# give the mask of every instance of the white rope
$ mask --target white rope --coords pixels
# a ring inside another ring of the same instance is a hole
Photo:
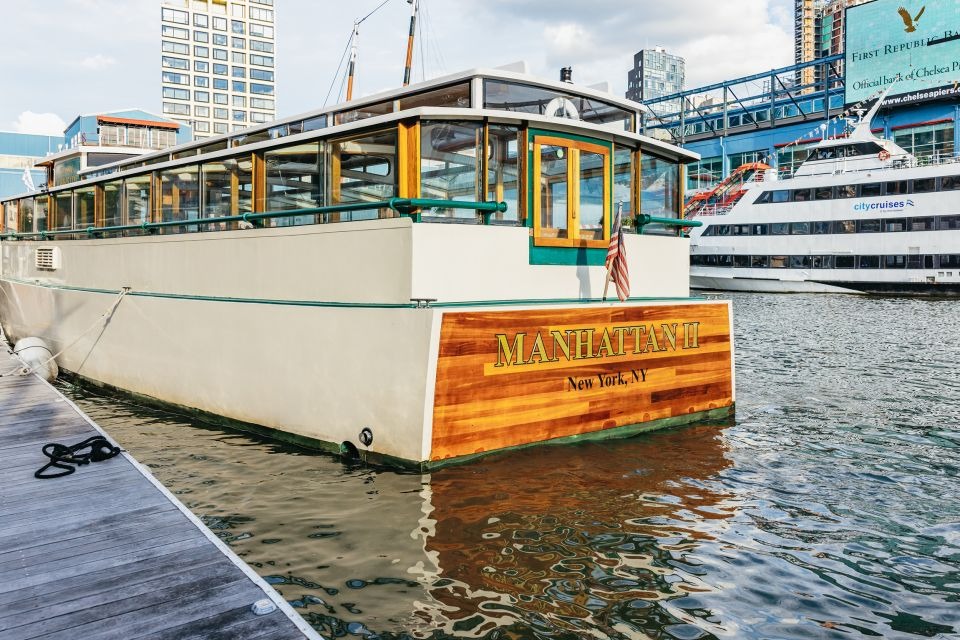
[[[82,338],[94,329],[109,319],[113,314],[125,295],[132,290],[128,287],[123,287],[121,291],[109,309],[96,320],[93,324],[80,334],[72,341],[55,354],[46,360],[31,367],[24,366],[15,368],[7,372],[0,374],[0,377],[6,377],[15,374],[21,376],[27,376],[54,360],[67,350],[76,344]]]

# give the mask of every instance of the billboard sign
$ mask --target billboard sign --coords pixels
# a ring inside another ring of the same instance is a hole
[[[897,83],[885,104],[905,104],[960,97],[958,86],[960,79],[960,11],[955,1],[929,0],[875,0],[868,3],[847,9],[845,51],[846,98],[848,104],[859,102]]]

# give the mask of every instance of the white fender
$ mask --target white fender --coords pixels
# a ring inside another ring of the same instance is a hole
[[[14,347],[14,352],[24,363],[28,369],[32,370],[46,380],[51,382],[56,379],[59,373],[58,367],[49,348],[42,339],[35,337],[28,337],[18,341]]]

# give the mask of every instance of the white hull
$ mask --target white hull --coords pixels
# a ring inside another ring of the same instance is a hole
[[[852,289],[816,282],[797,280],[781,280],[769,278],[731,277],[696,276],[691,275],[691,287],[698,290],[721,291],[733,291],[767,293],[838,293],[859,294],[863,292]]]

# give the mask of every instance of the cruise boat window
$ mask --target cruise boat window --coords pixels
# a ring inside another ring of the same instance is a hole
[[[386,200],[397,195],[397,174],[396,169],[398,136],[396,128],[347,139],[342,139],[329,143],[330,155],[330,204],[365,202]],[[335,214],[330,215],[330,221],[370,219],[394,215],[390,210],[370,211]]]
[[[813,234],[828,234],[832,233],[832,223],[829,221],[818,221],[813,223]]]
[[[817,269],[828,269],[833,268],[833,256],[822,256],[818,255],[812,257],[812,268]]]
[[[714,235],[719,236],[731,236],[731,225],[716,225],[712,228],[714,228]]]
[[[634,169],[637,156],[632,149],[619,145],[614,148],[613,173],[613,195],[614,211],[621,202],[623,215],[622,223],[625,230],[635,231],[633,213],[636,209],[634,194]]]
[[[894,181],[885,183],[885,191],[886,195],[905,195],[908,191],[908,181]]]
[[[750,256],[746,255],[733,255],[733,266],[737,268],[748,268],[750,265]]]
[[[834,233],[856,233],[856,221],[852,220],[843,220],[835,222]]]
[[[895,219],[883,219],[882,226],[884,232],[899,232],[907,230],[907,220],[904,218],[897,218]]]
[[[377,116],[391,114],[394,110],[394,103],[391,99],[383,102],[366,105],[350,110],[337,113],[334,116],[334,124],[339,125]]]
[[[851,269],[855,268],[856,262],[855,257],[851,255],[844,255],[842,256],[835,256],[834,259],[835,264],[835,268],[840,269]]]
[[[752,231],[751,235],[757,236],[768,235],[768,229],[767,225],[763,224],[753,224],[752,227]]]
[[[520,165],[519,150],[523,147],[519,127],[490,124],[487,131],[486,201],[507,203],[507,211],[492,214],[490,223],[517,224],[520,219]]]
[[[682,207],[679,198],[679,182],[680,167],[678,163],[663,159],[646,153],[641,156],[641,192],[640,201],[641,213],[660,217],[679,218]],[[643,233],[658,233],[674,235],[674,230],[648,224]]]
[[[769,260],[769,256],[763,255],[759,256],[751,256],[751,268],[768,268],[770,263]]]
[[[126,224],[139,224],[151,221],[151,190],[152,174],[146,174],[129,178],[124,181],[124,194],[126,214],[127,215]],[[126,230],[123,235],[139,235],[143,232],[136,230]]]
[[[862,269],[880,269],[880,255],[873,255],[871,256],[859,256],[857,268]]]
[[[39,196],[34,199],[34,208],[33,212],[35,225],[35,230],[39,232],[49,230],[48,223],[49,202],[50,198],[46,196]]]
[[[569,186],[567,153],[565,147],[546,145],[539,145],[539,174],[540,180],[539,209],[540,236],[546,238],[569,238],[568,219],[568,198]]]
[[[806,235],[810,233],[810,222],[797,222],[791,223],[790,228],[790,233],[793,235]]]
[[[907,221],[908,226],[906,230],[913,231],[923,231],[934,230],[935,226],[934,223],[934,218],[930,217],[924,218],[908,218]]]
[[[860,185],[860,197],[869,197],[880,196],[882,193],[882,183],[869,183]]]
[[[582,149],[579,154],[579,182],[577,189],[579,202],[578,207],[577,221],[579,225],[579,238],[587,240],[597,240],[602,241],[604,237],[604,222],[606,210],[605,197],[607,193],[606,181],[609,153],[606,149],[600,152]]]
[[[955,175],[953,176],[943,176],[941,179],[941,189],[945,191],[950,190],[955,190],[960,189],[960,175]]]
[[[596,124],[619,122],[623,123],[623,130],[634,131],[634,116],[632,112],[594,98],[579,97],[552,89],[499,80],[486,79],[484,83],[484,108],[539,114],[545,114],[548,106],[560,104],[564,105],[564,113],[569,117]]]
[[[907,256],[903,255],[886,255],[884,257],[883,268],[888,269],[904,269],[907,265]]]
[[[790,190],[776,190],[771,192],[770,202],[775,203],[784,203],[790,200]]]
[[[427,106],[444,107],[469,108],[471,104],[470,82],[462,83],[440,88],[409,96],[399,98],[398,110],[404,110]]]
[[[75,229],[84,229],[95,226],[96,220],[95,213],[96,187],[90,186],[76,189],[75,194]]]
[[[822,187],[814,189],[814,200],[829,200],[833,198],[833,189],[830,187]]]
[[[790,257],[790,268],[802,268],[806,269],[811,268],[812,262],[812,256],[803,256],[795,255]]]
[[[202,218],[213,218],[237,215],[253,211],[252,188],[252,161],[250,156],[241,156],[237,158],[227,158],[206,163],[201,168],[203,184]],[[236,228],[236,223],[218,225],[206,225],[203,230],[223,230]]]
[[[3,203],[3,211],[4,231],[18,231],[17,210],[17,201],[14,200]]]
[[[960,230],[960,216],[940,216],[938,227],[941,230]]]
[[[481,183],[480,174],[480,151],[484,136],[483,123],[475,122],[424,121],[420,128],[420,170],[421,182],[420,187],[421,197],[431,199],[471,201],[481,200],[478,190]],[[424,218],[443,218],[477,222],[480,218],[474,211],[461,209],[435,209],[423,214]]]
[[[857,197],[857,189],[856,185],[841,185],[836,187],[836,197],[841,199]]]
[[[792,191],[792,201],[796,202],[809,201],[811,200],[811,189],[801,189]]]
[[[862,219],[857,221],[857,232],[862,233],[873,233],[881,231],[881,221],[878,219]]]
[[[771,223],[770,228],[771,235],[788,235],[790,231],[790,223]]]
[[[960,268],[960,254],[948,254],[946,255],[940,255],[939,268]]]
[[[934,192],[938,189],[936,187],[937,178],[925,178],[923,179],[915,179],[913,182],[913,193],[925,193]]]
[[[745,224],[747,225],[733,225],[732,229],[733,235],[738,236],[751,236],[751,225]]]
[[[122,212],[123,210],[123,180],[110,181],[103,184],[104,211],[103,212],[103,226],[107,227],[112,226],[118,226],[124,224]]]
[[[323,164],[323,152],[322,143],[312,142],[265,151],[263,155],[264,170],[266,181],[265,199],[263,211],[279,211],[312,208],[324,205],[323,182],[321,178],[321,168]],[[290,218],[269,219],[264,221],[265,226],[289,226],[316,222],[316,216],[312,214]]]
[[[193,220],[199,217],[200,203],[199,165],[188,165],[165,170],[160,172],[160,213],[162,222]],[[199,229],[195,227],[165,227],[157,230],[161,233],[178,233],[184,231],[195,231]]]
[[[789,263],[789,257],[781,255],[779,256],[770,256],[770,261],[769,268],[787,268]]]
[[[922,268],[924,256],[917,254],[912,254],[907,257],[906,269],[918,269]]]
[[[62,191],[53,195],[54,209],[51,224],[51,230],[65,230],[73,228],[73,195],[71,191]]]

